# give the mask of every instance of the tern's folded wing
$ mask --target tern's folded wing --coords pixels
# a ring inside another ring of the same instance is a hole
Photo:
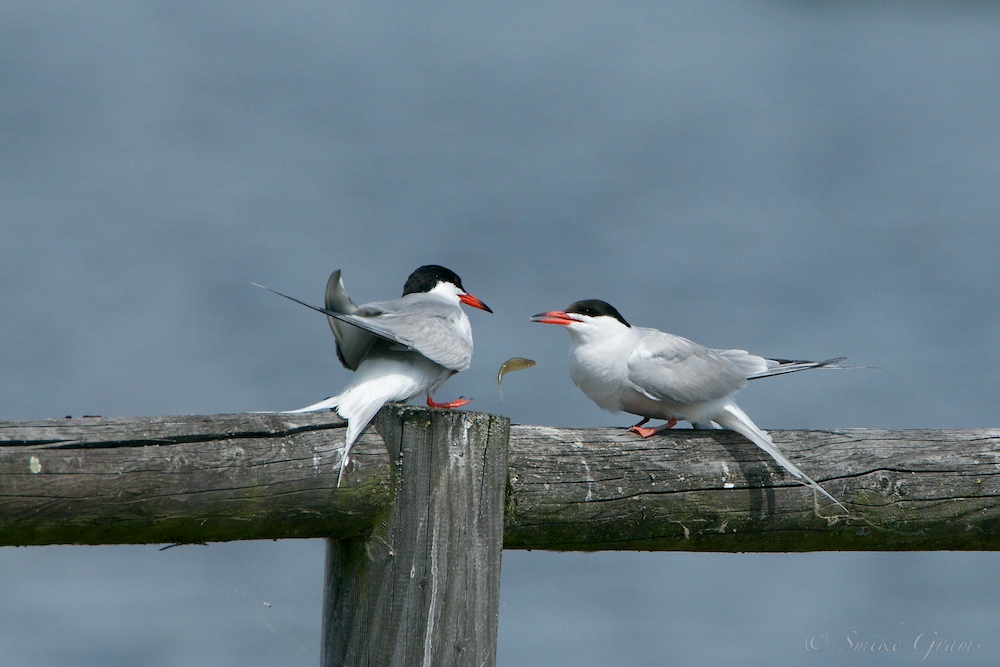
[[[627,377],[635,388],[654,400],[667,401],[684,405],[692,405],[726,397],[735,393],[746,385],[745,376],[735,364],[724,356],[684,338],[654,330],[640,330],[644,335],[627,362]]]

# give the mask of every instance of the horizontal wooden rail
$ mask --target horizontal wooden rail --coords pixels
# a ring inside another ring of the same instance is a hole
[[[516,425],[510,428],[504,548],[564,550],[800,551],[823,550],[997,550],[1000,542],[1000,429],[770,431],[778,447],[848,507],[850,515],[785,474],[754,446],[732,432],[677,429],[646,440],[620,429],[561,429]],[[162,543],[301,537],[348,538],[365,534],[392,501],[391,464],[381,438],[371,428],[357,445],[341,488],[335,488],[344,424],[332,413],[301,415],[260,414],[112,419],[93,418],[0,423],[0,545]]]
[[[1000,429],[932,430],[841,429],[829,431],[769,431],[774,441],[798,465],[848,507],[850,515],[776,466],[766,454],[734,432],[678,429],[644,440],[622,429],[556,429],[533,426],[512,427],[508,461],[508,504],[505,517],[505,548],[564,550],[667,550],[735,552],[885,550],[1000,550]]]
[[[239,414],[206,416],[59,419],[31,422],[0,422],[0,545],[174,543],[305,537],[350,537],[365,531],[390,501],[390,459],[381,438],[370,430],[351,453],[354,463],[341,488],[336,487],[345,423],[334,415]]]

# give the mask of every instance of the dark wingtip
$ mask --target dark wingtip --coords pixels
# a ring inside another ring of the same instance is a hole
[[[296,298],[260,284],[251,281],[251,284],[258,287],[294,302],[316,311],[331,316],[337,317],[340,315],[326,309],[314,306]]]

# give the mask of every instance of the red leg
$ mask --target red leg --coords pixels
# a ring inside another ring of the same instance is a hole
[[[639,434],[642,438],[647,438],[664,430],[672,428],[677,424],[677,419],[672,418],[664,424],[654,428],[643,428],[641,425],[647,422],[648,418],[641,421],[637,424],[629,428],[629,431]]]
[[[434,408],[439,408],[450,409],[463,406],[471,402],[471,399],[461,398],[449,402],[441,403],[435,402],[429,394],[427,397],[427,406]]]

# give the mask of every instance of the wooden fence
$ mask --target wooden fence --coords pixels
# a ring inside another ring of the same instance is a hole
[[[29,422],[0,422],[0,545],[171,543],[318,537],[327,539],[322,655],[324,665],[494,665],[502,549],[748,551],[881,550],[995,550],[1000,541],[1000,430],[896,430],[770,431],[777,445],[850,509],[849,514],[784,473],[753,445],[729,431],[676,430],[646,440],[620,429],[568,429],[511,425],[505,417],[393,405],[385,407],[354,449],[341,488],[336,487],[344,423],[332,413],[64,419]]]

